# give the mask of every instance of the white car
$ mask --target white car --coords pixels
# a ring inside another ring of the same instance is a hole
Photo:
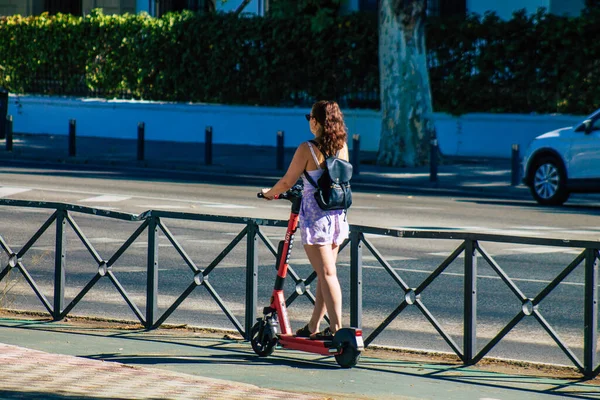
[[[523,169],[523,183],[530,188],[532,195],[539,204],[546,205],[562,205],[569,197],[570,193],[577,192],[600,192],[600,108],[575,127],[567,127],[543,134],[535,138],[530,144],[525,153],[522,161]]]

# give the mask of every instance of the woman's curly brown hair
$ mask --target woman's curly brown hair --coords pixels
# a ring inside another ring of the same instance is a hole
[[[343,118],[343,114],[338,104],[334,101],[319,101],[312,106],[311,114],[322,127],[322,133],[318,139],[321,146],[320,150],[326,155],[335,155],[338,151],[342,149],[347,140],[347,129]]]

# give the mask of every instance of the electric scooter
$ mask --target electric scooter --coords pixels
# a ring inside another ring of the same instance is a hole
[[[263,357],[271,355],[277,345],[283,348],[304,351],[324,355],[333,355],[337,363],[343,368],[350,368],[356,365],[364,348],[362,330],[355,328],[343,328],[337,331],[331,340],[321,340],[303,337],[296,337],[293,333],[288,317],[283,290],[295,233],[298,225],[298,219],[302,197],[302,185],[296,185],[285,193],[275,196],[275,199],[289,200],[291,204],[291,212],[284,241],[280,242],[277,256],[278,268],[277,276],[269,306],[263,309],[263,315],[251,329],[250,334],[250,339],[253,350],[258,356]],[[262,192],[257,194],[258,198],[263,198]]]

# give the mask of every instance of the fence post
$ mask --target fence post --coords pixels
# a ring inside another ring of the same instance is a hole
[[[57,212],[57,217],[55,221],[56,227],[55,250],[54,293],[53,319],[56,321],[61,319],[62,312],[64,308],[64,297],[65,275],[65,259],[66,255],[65,242],[65,231],[67,211],[64,209],[59,209]]]
[[[598,325],[598,252],[594,249],[586,249],[585,261],[584,300],[584,373],[588,377],[593,375],[597,361],[597,355],[596,355],[598,335],[597,329]]]
[[[257,272],[258,260],[258,238],[256,234],[258,227],[255,222],[252,221],[247,224],[247,245],[246,276],[246,299],[245,322],[245,338],[250,341],[250,331],[255,322],[257,314],[256,310],[257,306],[257,297],[258,276]]]
[[[284,169],[284,131],[278,131],[277,134],[277,144],[276,167],[279,171]]]
[[[520,177],[520,163],[519,144],[512,144],[511,165],[511,186],[515,186],[519,185]]]
[[[430,141],[430,182],[437,182],[438,164],[438,143],[437,138],[432,138]]]
[[[75,157],[76,155],[76,120],[72,119],[69,122],[69,136],[68,149],[68,153],[70,157]]]
[[[145,124],[144,122],[140,122],[139,124],[138,122],[137,133],[137,160],[142,162],[145,158]]]
[[[157,299],[158,293],[158,218],[151,215],[148,226],[148,243],[147,266],[147,282],[146,305],[146,328],[151,329],[154,325],[157,319],[158,313]]]
[[[208,165],[212,165],[212,157],[213,135],[213,130],[212,126],[207,126],[205,129],[205,164]]]
[[[355,133],[352,137],[353,142],[352,155],[353,174],[354,176],[358,176],[360,172],[360,135],[356,134]]]
[[[350,231],[351,251],[350,264],[351,268],[350,273],[350,327],[362,328],[362,256],[362,233],[358,231]]]
[[[476,241],[470,239],[465,240],[464,261],[464,327],[463,362],[467,364],[471,363],[477,350],[477,338],[476,334],[477,316],[477,295],[476,291],[477,275]]]
[[[13,151],[13,119],[12,115],[8,115],[5,121],[6,127],[6,149],[9,153]]]

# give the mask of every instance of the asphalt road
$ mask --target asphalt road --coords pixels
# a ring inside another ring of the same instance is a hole
[[[256,191],[274,181],[270,178],[249,178],[246,186],[239,180],[217,184],[172,179],[168,176],[125,174],[115,171],[85,171],[20,168],[4,168],[0,173],[0,198],[63,202],[133,213],[154,209],[257,218],[288,219],[288,204],[256,200]],[[572,200],[563,208],[541,208],[530,201],[482,198],[413,195],[399,191],[382,193],[371,187],[367,190],[355,189],[353,206],[349,214],[351,224],[400,229],[478,232],[520,236],[597,240],[600,230],[596,223],[600,208],[588,200]],[[528,297],[534,297],[580,253],[581,249],[517,245],[508,243],[481,243]],[[460,241],[395,238],[367,235],[368,239],[411,287],[416,287],[459,245]],[[579,267],[541,303],[540,311],[574,353],[582,360],[583,332],[583,268]],[[478,280],[478,343],[480,349],[521,310],[521,303],[490,267],[480,257]],[[421,299],[456,343],[462,344],[463,275],[460,257],[422,294]],[[204,269],[242,229],[244,225],[167,220],[166,224],[198,266]],[[366,336],[402,301],[404,293],[374,257],[364,249],[363,323]],[[568,360],[534,319],[528,318],[521,322],[489,355],[500,357],[568,364]],[[451,350],[416,308],[408,307],[373,343],[446,352]],[[209,280],[230,309],[243,324],[245,286],[245,242],[242,242],[210,275]],[[159,245],[159,308],[164,312],[193,280],[193,274],[167,240],[161,235]],[[74,218],[103,258],[108,259],[140,224],[74,213]],[[115,264],[113,271],[143,313],[145,303],[147,238],[142,234]],[[50,215],[50,211],[25,208],[0,207],[0,234],[14,250],[22,247]],[[202,286],[198,287],[166,322],[228,328],[234,328]],[[72,314],[136,319],[120,295],[107,279],[102,279],[74,310]],[[67,304],[97,272],[97,265],[73,232],[67,230]],[[25,255],[23,262],[48,299],[52,299],[54,230],[50,228]],[[45,311],[20,274],[14,271],[0,285],[0,307]],[[263,245],[259,248],[259,305],[268,301],[274,278],[274,259]],[[293,326],[298,327],[309,317],[309,301],[301,297],[289,310]],[[346,317],[349,294],[349,254],[348,249],[340,255],[339,273],[344,291]],[[300,276],[306,277],[312,269],[299,247],[290,262]],[[283,237],[284,229],[266,228],[267,235],[274,244]],[[295,288],[289,281],[285,290],[289,293]],[[0,264],[7,265],[7,256],[1,255]]]

